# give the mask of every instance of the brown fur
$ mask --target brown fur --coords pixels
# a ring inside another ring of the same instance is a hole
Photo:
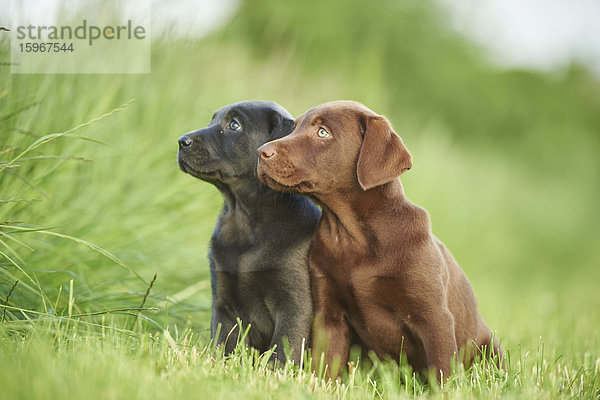
[[[457,357],[461,348],[468,357],[463,361],[470,362],[476,349],[493,348],[494,354],[501,354],[498,342],[492,343],[491,333],[478,311],[474,292],[467,278],[448,250],[431,232],[429,217],[425,210],[411,203],[405,196],[398,176],[411,168],[411,155],[385,118],[356,102],[341,101],[324,104],[310,110],[296,120],[296,126],[291,135],[260,146],[258,172],[260,180],[277,190],[301,192],[313,198],[323,209],[322,217],[314,234],[310,254],[311,278],[315,315],[313,331],[313,348],[317,356],[323,350],[334,377],[347,361],[350,346],[356,339],[363,349],[373,350],[378,356],[390,355],[396,358],[403,352],[415,370],[434,370],[438,376],[450,376],[452,357]],[[324,128],[331,136],[323,138],[317,136],[319,128]]]

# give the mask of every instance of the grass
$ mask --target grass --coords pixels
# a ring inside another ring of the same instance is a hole
[[[11,75],[1,66],[0,109],[0,358],[2,398],[230,398],[235,395],[253,398],[393,398],[418,397],[449,398],[598,398],[600,394],[600,298],[597,294],[600,224],[597,212],[600,93],[598,82],[576,65],[559,75],[494,70],[469,44],[447,32],[428,7],[400,5],[388,8],[330,10],[323,2],[307,1],[286,11],[265,12],[273,3],[247,1],[231,25],[197,42],[153,43],[152,75]],[[339,382],[328,382],[309,372],[314,361],[307,355],[301,368],[288,365],[277,371],[267,368],[259,354],[239,346],[233,357],[225,358],[210,343],[209,326],[211,293],[206,255],[208,242],[222,199],[213,187],[182,174],[175,163],[176,139],[183,133],[205,125],[216,108],[241,99],[277,100],[296,115],[321,102],[341,98],[354,98],[387,115],[413,154],[415,167],[401,178],[410,199],[430,211],[434,232],[447,244],[471,280],[484,318],[498,336],[511,359],[508,376],[481,362],[465,372],[460,366],[442,388],[423,384],[407,367],[382,360],[364,360]],[[379,20],[377,48],[368,50],[376,38],[361,40],[359,18]],[[339,15],[336,22],[303,34],[311,12]],[[329,33],[344,45],[334,51],[338,64],[325,57]],[[7,57],[6,49],[0,46],[0,60]]]

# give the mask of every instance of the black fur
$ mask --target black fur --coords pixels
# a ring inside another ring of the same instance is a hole
[[[184,135],[179,140],[178,162],[183,171],[216,186],[224,196],[225,202],[212,236],[209,257],[213,298],[211,332],[213,339],[217,333],[217,325],[222,325],[216,343],[225,343],[225,352],[230,353],[234,348],[239,334],[236,319],[241,318],[244,327],[251,323],[247,344],[263,352],[277,344],[275,358],[285,363],[282,338],[287,336],[292,350],[292,359],[298,362],[303,337],[308,347],[312,318],[312,304],[307,256],[313,231],[320,216],[320,211],[308,199],[296,194],[275,192],[260,183],[256,175],[257,148],[269,141],[285,136],[293,130],[294,120],[284,108],[272,102],[246,101],[224,107],[214,114],[208,127]]]

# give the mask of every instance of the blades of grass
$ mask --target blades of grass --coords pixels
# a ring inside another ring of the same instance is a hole
[[[164,327],[162,326],[156,321],[142,314],[138,313],[122,312],[115,312],[116,315],[116,313],[129,315],[135,317],[136,319],[140,318],[149,322],[161,330],[164,330]],[[147,308],[143,310],[145,310],[160,311],[157,309]]]
[[[46,198],[49,198],[49,196],[37,186],[33,183],[23,176],[15,172],[9,171],[8,170],[7,174],[15,176],[23,181],[32,188]],[[3,165],[0,165],[0,172],[2,172],[2,169]]]
[[[169,330],[164,330],[163,333],[164,337],[176,356],[178,360],[183,366],[187,366],[187,363],[184,356],[180,350],[177,344],[168,331]]]
[[[302,339],[300,355],[299,370],[298,376],[298,380],[301,381],[304,373],[303,369],[304,365],[305,351],[305,344],[306,338],[303,337]]]
[[[10,240],[11,240],[25,248],[30,251],[32,252],[36,251],[34,249],[18,239],[8,234],[1,231],[0,230],[0,235],[5,237]]]
[[[110,146],[110,143],[96,139],[78,135],[68,134],[64,136],[66,136],[79,139],[85,141],[91,142],[97,144],[108,146]],[[94,160],[89,160],[92,161]]]
[[[38,232],[50,229],[54,229],[54,227],[39,228],[35,228],[25,227],[30,225],[22,225],[22,223],[21,222],[9,223],[3,222],[5,223],[0,224],[0,228],[9,229],[13,229],[4,233],[8,234],[19,233]]]
[[[0,235],[16,243],[30,251],[32,252],[36,251],[33,248],[26,244],[22,241],[12,236],[8,233],[0,231]],[[0,239],[0,243],[2,243],[11,253],[15,255],[17,259],[23,262],[23,260],[17,255],[16,254],[13,249]]]
[[[249,325],[244,330],[242,320],[238,317],[237,319],[236,317],[238,328],[239,326],[239,331],[237,332],[243,332],[242,334],[238,334],[238,338],[237,343],[238,345],[241,344],[245,345],[247,337],[251,328],[251,324],[247,324]]]
[[[56,315],[56,310],[58,309],[58,305],[62,292],[62,285],[60,285],[55,304],[52,313],[53,311],[53,315]]]
[[[36,149],[59,138],[67,135],[75,131],[84,127],[91,126],[92,124],[112,115],[117,112],[122,111],[135,101],[134,98],[128,102],[100,116],[81,124],[64,132],[46,135],[35,141],[26,149],[6,164],[0,166],[0,171],[13,164],[27,154]],[[92,139],[86,138],[86,140],[94,140]],[[81,139],[83,137],[77,137]]]
[[[536,378],[538,386],[542,388],[544,387],[543,361],[544,353],[544,343],[541,336],[539,336],[537,352],[536,353]]]
[[[4,241],[1,238],[0,240],[0,245],[4,246],[9,253],[17,260],[22,263],[24,263],[24,260],[17,254],[15,250]]]
[[[6,297],[5,304],[3,305],[7,306],[11,295],[15,289],[19,281],[17,279],[9,291]],[[6,312],[6,310],[8,309],[4,308],[2,318],[0,322],[0,324],[3,324],[5,322]]]
[[[27,110],[40,104],[42,103],[40,102],[36,102],[29,104],[20,108],[13,112],[6,115],[7,116],[0,117],[0,123],[2,123],[15,116],[22,112],[26,111]],[[4,96],[8,92],[3,92]]]
[[[157,273],[156,272],[146,291],[144,295],[140,306],[139,307],[139,308],[143,308],[147,299],[148,296],[155,282],[157,277]],[[132,324],[132,331],[134,326]],[[135,319],[133,323],[134,325],[135,323]]]
[[[119,308],[106,310],[98,311],[83,313],[74,314],[73,317],[92,316],[119,313],[128,313],[134,311],[150,311],[157,312],[161,311],[157,308],[151,307],[139,308],[141,307],[130,307],[126,308]]]
[[[34,138],[38,138],[42,136],[40,135],[28,130],[16,127],[11,127],[11,131],[28,136]]]
[[[59,237],[65,239],[67,239],[86,246],[87,247],[109,259],[121,267],[140,280],[146,285],[148,286],[150,282],[148,282],[136,272],[128,266],[125,263],[108,251],[92,243],[85,240],[68,235],[58,233],[45,230],[39,230],[35,232],[48,235]]]
[[[27,154],[43,145],[51,142],[57,139],[66,135],[66,132],[62,133],[56,133],[43,136],[35,141],[22,152],[15,157],[10,161],[0,166],[0,171],[13,165],[17,161],[22,158]]]
[[[68,311],[68,315],[67,324],[65,330],[68,330],[70,326],[71,316],[72,318],[72,312],[74,301],[74,295],[73,293],[74,289],[73,284],[73,279],[71,279],[69,283],[69,290]]]
[[[13,328],[21,326],[28,329],[36,331],[43,328],[40,324],[47,321],[63,321],[67,320],[67,317],[59,316],[41,316],[41,317],[34,319],[28,317],[27,320],[20,320],[8,321],[4,324],[0,325],[0,329],[5,328]],[[144,333],[138,333],[114,326],[114,324],[108,327],[109,331],[127,335],[133,337],[142,338],[149,338],[156,342],[155,338]],[[95,328],[102,329],[102,325],[101,324],[88,321],[79,320],[79,324]],[[59,333],[60,335],[60,328],[52,329],[52,332]]]
[[[32,322],[32,320],[29,315],[28,315],[22,311],[20,311],[21,315],[26,319],[29,324],[33,323]]]
[[[93,160],[78,156],[55,155],[54,155],[49,155],[51,156],[44,156],[26,157],[21,159],[21,161],[38,160],[73,160],[87,162],[93,162]]]
[[[193,284],[178,292],[172,296],[170,296],[170,302],[174,304],[183,301],[197,293],[209,287],[211,283],[207,280],[203,280]]]
[[[156,272],[148,288],[145,293],[142,301],[140,306],[138,307],[143,308],[145,304],[145,303],[150,292],[155,282],[157,277],[157,273]]]
[[[34,272],[33,277],[35,280],[37,285],[40,289],[40,297],[43,305],[43,309],[47,312],[48,312],[48,304],[52,304],[50,299],[42,288],[42,285],[39,280],[37,276]]]
[[[288,339],[285,335],[282,339],[282,344],[283,348],[282,350],[284,353],[286,361],[286,364],[290,361],[292,357],[291,358],[292,350]]]
[[[277,345],[275,345],[259,356],[258,369],[261,370],[265,370],[270,360],[276,349]]]
[[[20,287],[22,287],[30,291],[31,293],[39,295],[39,290],[33,287],[27,283],[22,281],[20,281]],[[11,281],[18,280],[18,277],[13,274],[9,271],[3,268],[4,269],[0,269],[0,272],[6,275]]]
[[[211,338],[210,347],[211,345],[210,352],[211,356],[213,356],[214,357],[216,349],[218,344],[217,342],[217,338],[219,337],[221,329],[222,329],[222,324],[220,323],[218,323],[214,337]]]
[[[312,354],[312,350],[311,348],[307,348],[306,351],[305,364],[306,362],[305,371],[307,375],[312,375],[313,373],[312,361],[313,359]]]
[[[0,249],[0,254],[4,257],[12,264],[22,273],[28,278],[39,291],[39,293],[43,293],[41,286],[38,281],[33,279],[22,267],[9,256],[1,250]]]
[[[70,318],[77,318],[81,317],[103,315],[110,314],[125,313],[129,313],[133,311],[150,311],[157,312],[160,310],[156,308],[147,308],[129,307],[124,308],[118,308],[98,311],[72,314]],[[41,316],[61,318],[67,319],[70,317],[65,315],[65,317],[45,312],[27,309],[22,307],[5,305],[0,304],[0,308],[5,308],[11,310],[18,311],[24,313],[37,315]]]
[[[0,151],[0,155],[8,153],[13,151],[17,149],[17,147],[10,147],[10,148]]]
[[[325,365],[326,361],[325,360],[325,353],[321,351],[320,356],[319,363],[317,371],[317,377],[320,379],[324,379],[325,369],[326,368]]]
[[[11,263],[33,283],[34,287],[30,286],[23,282],[23,286],[28,289],[33,293],[40,296],[45,311],[49,310],[47,305],[51,302],[50,301],[42,287],[41,283],[34,272],[31,276],[14,260],[1,250],[0,251],[0,255],[4,256],[7,260]],[[3,245],[16,256],[16,258],[23,262],[13,249],[0,239],[0,243]],[[8,271],[1,271],[10,276],[14,279],[17,279],[13,274]]]
[[[68,311],[68,317],[71,318],[72,316],[72,311],[74,303],[74,281],[72,278],[69,282],[69,292]]]

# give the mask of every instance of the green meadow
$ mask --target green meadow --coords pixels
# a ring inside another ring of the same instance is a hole
[[[430,3],[346,1],[343,6],[315,0],[292,3],[246,0],[226,26],[198,40],[152,41],[152,73],[143,75],[16,75],[5,65],[0,66],[0,399],[129,398],[349,398],[600,398],[600,213],[600,81],[576,63],[555,73],[500,69],[486,60],[483,50],[449,30],[446,16]],[[267,357],[241,345],[227,358],[211,343],[209,330],[211,297],[207,250],[222,198],[215,188],[180,172],[176,163],[177,137],[206,125],[215,109],[245,99],[275,100],[296,116],[327,100],[354,99],[387,116],[413,155],[413,168],[401,177],[408,198],[430,211],[434,233],[448,246],[468,276],[476,292],[481,313],[506,350],[510,370],[505,374],[483,361],[466,370],[460,365],[442,386],[424,383],[407,365],[376,359],[352,365],[339,381],[325,381],[319,361],[306,354],[301,366],[287,365],[275,371],[266,364]],[[0,60],[10,59],[8,44],[2,41]]]

